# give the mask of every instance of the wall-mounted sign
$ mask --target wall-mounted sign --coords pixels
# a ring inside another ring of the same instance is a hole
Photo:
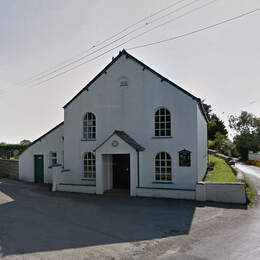
[[[115,147],[117,147],[119,143],[117,140],[113,140],[112,142],[112,146]]]
[[[190,167],[191,165],[191,152],[185,149],[181,151],[179,151],[179,166],[184,167]]]

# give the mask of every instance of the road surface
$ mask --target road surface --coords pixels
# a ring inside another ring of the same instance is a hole
[[[249,179],[251,183],[253,183],[258,194],[259,196],[260,194],[260,167],[250,165],[246,165],[241,163],[236,163],[236,167],[246,174],[247,178]]]
[[[143,198],[132,198],[125,196],[106,195],[102,196],[58,192],[52,193],[49,186],[19,182],[0,178],[0,259],[8,260],[33,259],[147,259],[175,259],[179,260],[222,259],[260,259],[260,209],[258,204],[253,208],[248,210],[242,206],[212,203],[202,203],[191,201]],[[252,172],[252,167],[243,166],[245,171]],[[257,168],[254,176],[260,184]]]

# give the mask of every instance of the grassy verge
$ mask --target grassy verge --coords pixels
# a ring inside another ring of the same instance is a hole
[[[8,178],[8,174],[4,173],[1,173],[0,171],[0,178]]]
[[[213,171],[209,171],[209,173],[205,180],[205,181],[220,182],[233,182],[237,181],[234,172],[231,167],[227,164],[225,160],[214,155],[210,154],[209,157],[209,162],[213,164],[214,164],[214,169]]]
[[[246,187],[246,202],[248,206],[252,206],[255,201],[255,198],[256,194],[254,189],[250,184],[248,181],[249,180],[244,180],[241,182],[245,183]]]

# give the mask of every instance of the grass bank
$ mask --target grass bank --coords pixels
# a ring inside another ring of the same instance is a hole
[[[233,169],[227,164],[225,160],[214,155],[210,154],[209,157],[209,162],[214,165],[214,170],[209,172],[205,180],[205,181],[220,182],[236,182],[237,180]],[[252,206],[255,201],[255,198],[256,194],[254,189],[246,179],[241,182],[245,183],[246,193],[246,203],[248,206]]]
[[[209,162],[212,164],[214,164],[214,170],[209,172],[205,180],[205,181],[220,182],[233,182],[237,181],[233,169],[227,164],[225,160],[214,155],[210,154],[209,157]]]
[[[256,194],[254,188],[252,187],[248,181],[249,180],[244,179],[246,180],[241,181],[245,183],[246,187],[246,196],[247,204],[248,206],[252,206],[255,201],[256,197],[255,198]]]

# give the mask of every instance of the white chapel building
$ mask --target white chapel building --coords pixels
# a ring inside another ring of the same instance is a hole
[[[64,121],[36,140],[19,156],[19,179],[27,181],[41,183],[52,183],[53,190],[101,194],[113,189],[128,189],[131,196],[140,196],[195,199],[196,183],[204,179],[207,169],[207,118],[200,99],[194,96],[158,73],[128,53],[124,49],[94,78],[75,96],[64,106]]]

